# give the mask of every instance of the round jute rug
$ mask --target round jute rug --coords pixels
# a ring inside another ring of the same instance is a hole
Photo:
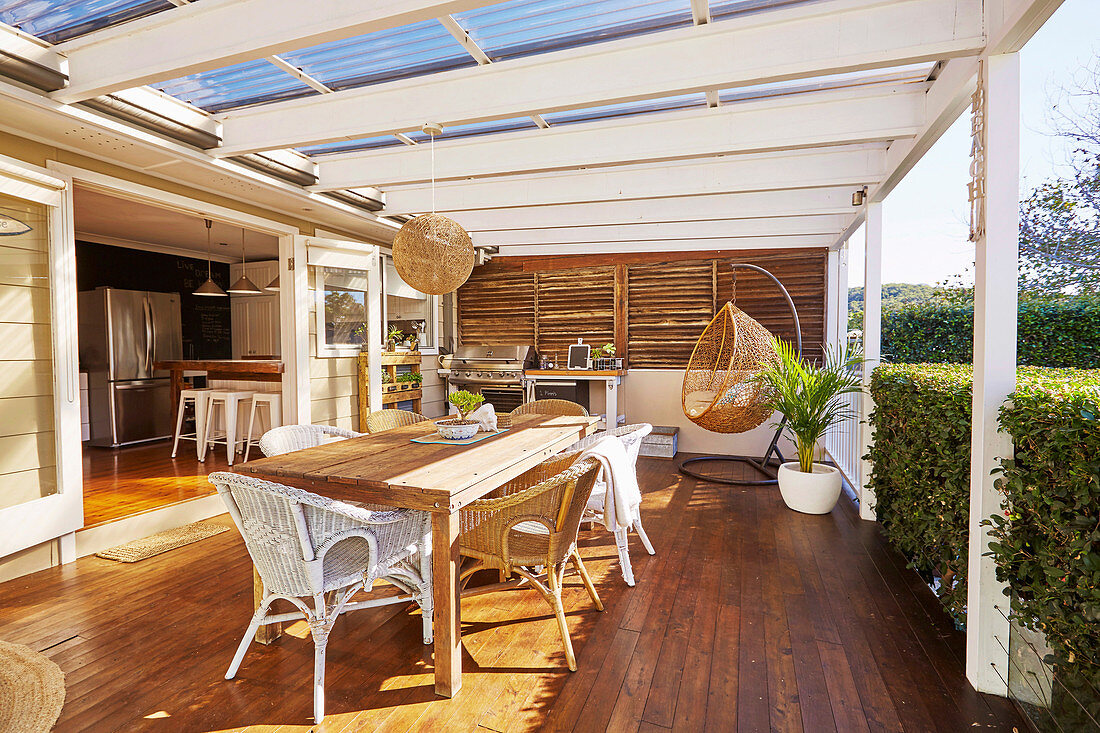
[[[51,730],[60,714],[65,698],[64,674],[58,665],[45,656],[25,646],[0,641],[0,731],[15,733],[44,733]]]

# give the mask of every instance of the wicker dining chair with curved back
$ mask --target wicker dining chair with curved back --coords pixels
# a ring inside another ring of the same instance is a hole
[[[264,456],[268,457],[319,446],[330,438],[347,438],[360,437],[365,434],[326,425],[287,425],[270,430],[263,435],[257,444]]]
[[[429,420],[426,416],[412,411],[397,409],[384,409],[368,414],[366,425],[368,434],[372,434]]]
[[[433,607],[430,552],[430,514],[410,509],[369,510],[276,483],[222,471],[209,476],[240,531],[263,586],[263,596],[240,643],[225,678],[233,679],[259,626],[303,619],[308,623],[315,648],[314,685],[314,719],[319,724],[324,716],[324,689],[325,657],[329,635],[338,616],[344,612],[414,600],[422,609],[423,642],[431,644]],[[383,579],[405,592],[399,595],[349,602],[358,591],[369,591],[376,579]],[[281,599],[295,606],[296,612],[269,613],[273,601]]]
[[[589,411],[581,405],[567,400],[557,399],[540,399],[520,405],[512,411],[511,415],[537,414],[561,416],[576,416],[589,417]]]
[[[496,491],[492,497],[476,500],[460,510],[460,553],[476,561],[462,570],[460,580],[463,586],[475,572],[484,569],[497,569],[508,579],[514,573],[519,575],[538,591],[553,609],[559,625],[569,669],[575,671],[577,666],[561,599],[563,578],[568,561],[572,561],[597,609],[603,611],[603,606],[577,550],[576,542],[581,518],[599,468],[599,463],[592,458],[571,466],[572,461],[550,459]],[[540,566],[545,568],[546,584],[533,570]]]

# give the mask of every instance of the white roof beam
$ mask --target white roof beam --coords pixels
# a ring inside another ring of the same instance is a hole
[[[436,145],[435,180],[515,174],[776,150],[885,141],[916,135],[924,123],[924,84],[913,84],[908,91],[893,86],[835,90],[730,105],[717,110],[704,109],[557,127],[535,134],[524,132],[478,137]],[[326,156],[319,164],[319,180],[313,190],[335,190],[364,185],[386,186],[421,182],[430,179],[432,152],[424,145],[415,149],[397,148]]]
[[[327,94],[334,93],[332,89],[301,69],[291,64],[277,55],[270,55],[265,58],[275,66],[289,75],[301,81],[322,94]]]
[[[926,123],[919,134],[910,140],[896,141],[889,149],[887,159],[887,174],[879,184],[870,188],[868,201],[881,202],[889,194],[970,105],[971,95],[976,86],[978,63],[977,58],[956,58],[947,62],[927,94]],[[988,53],[1008,53],[1018,51],[1060,6],[1064,0],[987,0],[987,19],[989,36]],[[840,236],[835,244],[840,244],[851,236],[865,220],[862,210]]]
[[[626,241],[610,243],[590,243],[570,245],[560,245],[553,248],[553,254],[607,254],[623,252],[635,253],[640,252],[713,251],[737,249],[780,249],[784,248],[829,247],[836,235],[786,236],[704,239],[698,240]],[[499,248],[498,255],[505,256],[545,255],[550,253],[545,245],[528,245],[510,246],[506,245]]]
[[[697,196],[715,194],[847,186],[853,189],[876,183],[885,175],[886,145],[874,144],[787,153],[768,153],[707,160],[632,166],[453,182],[436,187],[436,210],[454,212],[456,221],[461,221],[457,211],[641,199]],[[432,194],[430,185],[420,185],[387,189],[385,215],[418,213],[431,210]]]
[[[70,85],[56,93],[54,99],[69,103],[123,89],[208,70],[342,38],[426,20],[490,4],[492,0],[372,0],[368,2],[347,2],[343,0],[206,0],[156,14],[77,38],[58,47],[70,60]]]
[[[669,222],[732,221],[757,218],[840,215],[852,215],[856,211],[851,205],[851,187],[807,189],[741,193],[576,204],[531,206],[466,211],[459,213],[440,211],[449,216],[461,216],[463,227],[470,231],[487,232],[548,229],[567,227],[583,228],[622,225],[656,224]]]
[[[696,25],[704,25],[710,22],[710,18],[709,0],[690,0],[693,22]]]
[[[387,134],[400,130],[417,129],[426,119],[454,125],[692,92],[723,89],[837,73],[860,71],[976,54],[985,46],[981,0],[830,0],[681,29],[432,75],[341,91],[321,99],[291,100],[222,114],[224,144],[212,154],[227,155]]]
[[[834,236],[848,225],[854,215],[854,210],[842,214],[816,216],[776,217],[733,220],[690,221],[583,227],[569,227],[534,229],[518,229],[507,231],[469,231],[475,245],[484,246],[539,245],[563,245],[628,241],[652,241],[712,239],[779,236]]]

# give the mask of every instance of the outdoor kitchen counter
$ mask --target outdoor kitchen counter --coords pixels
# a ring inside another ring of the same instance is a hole
[[[170,370],[172,395],[173,425],[175,422],[179,404],[179,396],[184,384],[183,377],[185,372],[205,372],[207,379],[272,382],[281,382],[285,364],[278,360],[246,360],[182,360],[156,361],[153,365],[154,369]]]
[[[626,370],[556,369],[528,369],[524,371],[525,398],[527,402],[535,399],[535,384],[541,380],[569,379],[605,382],[606,390],[606,412],[602,420],[601,429],[609,429],[625,422],[625,414],[620,413],[619,386],[626,374]]]

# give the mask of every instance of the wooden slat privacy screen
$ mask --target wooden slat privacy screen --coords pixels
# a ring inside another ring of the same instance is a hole
[[[615,342],[618,355],[625,357],[631,368],[684,368],[696,340],[716,311],[734,294],[734,275],[729,262],[753,263],[770,271],[787,287],[799,311],[806,356],[818,356],[825,339],[825,305],[827,282],[827,249],[801,249],[676,253],[647,253],[612,255],[500,258],[478,269],[458,292],[459,341],[468,344],[535,344],[539,351],[563,358],[568,345],[580,338],[593,345]],[[793,328],[786,304],[769,279],[743,268],[736,273],[736,305],[781,338],[793,339]]]

